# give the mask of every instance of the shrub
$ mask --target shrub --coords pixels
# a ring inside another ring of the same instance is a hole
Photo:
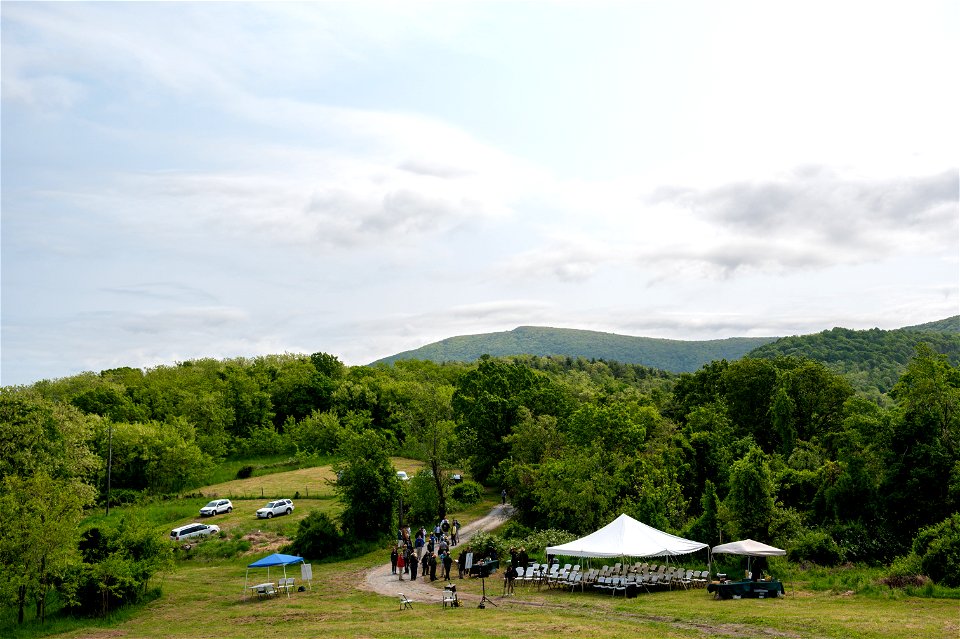
[[[920,561],[918,555],[911,553],[906,556],[898,557],[891,565],[887,571],[885,576],[878,581],[882,584],[893,588],[904,588],[909,586],[918,587],[923,585],[927,580],[921,573]]]
[[[474,553],[475,558],[489,556],[499,558],[507,554],[509,547],[505,541],[496,535],[481,531],[474,535],[469,542],[469,546]]]
[[[478,483],[468,480],[461,483],[453,485],[451,492],[451,497],[462,505],[471,505],[479,502],[482,497],[482,487]]]
[[[342,536],[336,524],[327,513],[315,511],[310,513],[307,517],[300,521],[297,532],[291,547],[296,554],[311,559],[320,559],[335,555],[342,544]]]
[[[788,552],[790,560],[795,562],[808,561],[822,565],[834,565],[842,561],[842,553],[840,548],[829,534],[821,531],[807,531],[794,539]]]
[[[919,558],[922,572],[938,584],[954,587],[960,586],[960,513],[955,513],[938,524],[922,529],[917,535],[913,543],[913,551]]]
[[[255,469],[253,465],[244,465],[237,471],[236,476],[237,479],[245,479],[251,477]]]

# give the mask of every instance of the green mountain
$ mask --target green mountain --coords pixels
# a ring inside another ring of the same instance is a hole
[[[672,372],[693,372],[708,362],[719,359],[736,360],[759,346],[775,341],[777,337],[741,338],[701,341],[686,341],[628,336],[584,330],[526,326],[510,331],[453,337],[381,359],[374,363],[391,363],[397,360],[408,359],[428,360],[437,362],[452,361],[472,362],[485,354],[496,357],[528,354],[532,355],[580,357],[642,365]]]
[[[772,358],[783,355],[802,356],[822,362],[837,372],[844,374],[859,390],[886,393],[892,388],[912,357],[919,342],[926,342],[937,352],[945,355],[952,365],[960,365],[960,315],[933,322],[889,331],[880,329],[858,330],[835,328],[815,334],[780,338],[757,348],[748,354],[752,357]]]

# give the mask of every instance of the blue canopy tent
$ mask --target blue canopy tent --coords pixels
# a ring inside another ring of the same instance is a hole
[[[245,577],[244,592],[249,592],[247,584],[249,572],[250,568],[267,568],[267,578],[270,579],[270,568],[279,566],[283,568],[283,577],[286,581],[286,566],[305,563],[302,557],[277,553],[274,553],[258,560],[248,565]],[[289,589],[287,589],[287,595],[289,598]]]

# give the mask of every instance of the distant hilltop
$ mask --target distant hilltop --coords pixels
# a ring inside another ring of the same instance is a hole
[[[509,331],[451,337],[425,346],[380,359],[372,364],[389,363],[405,359],[472,362],[484,355],[499,357],[515,355],[563,356],[638,364],[675,373],[695,371],[711,361],[722,359],[735,360],[747,355],[767,357],[783,354],[803,355],[838,366],[854,351],[868,354],[867,360],[889,360],[895,368],[909,360],[917,341],[926,341],[955,363],[960,356],[960,315],[928,323],[889,331],[874,329],[863,331],[837,328],[810,335],[786,337],[737,337],[717,340],[689,341],[630,336],[576,329],[522,326]]]
[[[404,359],[416,359],[440,362],[449,361],[472,362],[484,355],[498,357],[514,355],[565,356],[638,364],[672,372],[693,372],[709,361],[721,359],[734,360],[763,345],[776,341],[777,337],[734,338],[702,341],[688,341],[630,336],[586,330],[544,327],[521,326],[510,331],[451,337],[425,346],[381,359],[373,363],[389,363]]]

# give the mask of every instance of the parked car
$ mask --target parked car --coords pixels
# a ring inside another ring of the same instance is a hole
[[[409,478],[408,474],[404,471],[397,471],[397,476],[399,480],[403,481],[407,481],[410,479]]]
[[[272,518],[274,515],[291,514],[294,509],[294,505],[292,501],[288,499],[280,499],[267,503],[264,507],[257,510],[256,513],[257,518]]]
[[[219,526],[197,523],[193,523],[173,529],[170,534],[171,541],[178,541],[195,537],[202,537],[219,534],[220,530]]]
[[[212,500],[199,510],[201,516],[212,516],[217,514],[228,513],[232,512],[233,508],[231,501],[228,499]]]

